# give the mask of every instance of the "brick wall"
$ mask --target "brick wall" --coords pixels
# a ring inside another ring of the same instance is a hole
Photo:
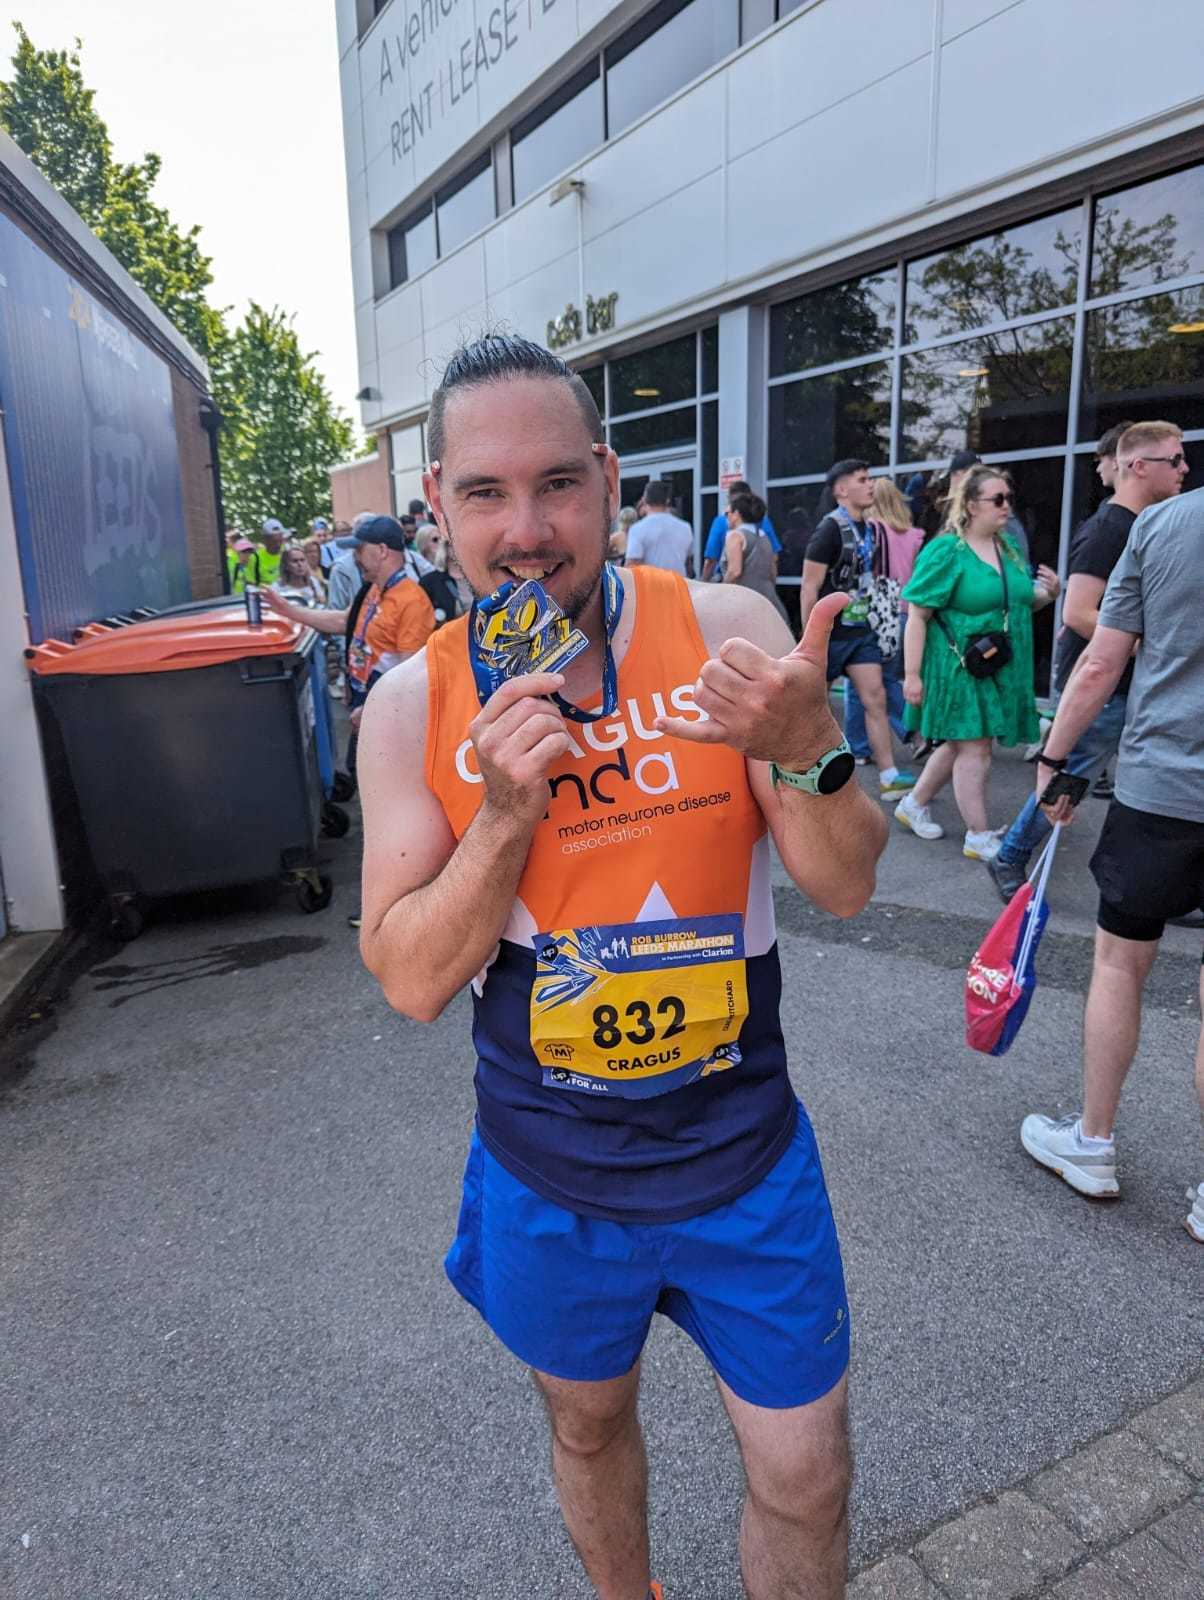
[[[334,518],[350,521],[360,512],[393,513],[387,454],[387,437],[379,436],[377,454],[331,469],[330,476]]]
[[[224,586],[209,440],[200,422],[201,393],[173,366],[171,373],[174,415],[178,447],[189,565],[193,598],[204,598],[222,592]]]

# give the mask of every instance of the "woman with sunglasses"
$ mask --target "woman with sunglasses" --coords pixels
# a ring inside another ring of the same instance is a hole
[[[1034,582],[1014,542],[1004,531],[1012,514],[1014,495],[1010,478],[998,468],[980,465],[971,470],[959,485],[951,503],[948,532],[930,541],[921,551],[902,597],[909,607],[904,643],[906,722],[942,745],[929,759],[916,786],[896,808],[896,819],[926,841],[941,838],[944,830],[930,817],[929,802],[950,779],[966,829],[962,853],[974,860],[993,860],[1000,842],[988,826],[986,792],[994,738],[1007,746],[1036,741],[1039,731],[1033,696],[1032,612],[1053,602],[1060,586],[1056,573],[1042,565]]]

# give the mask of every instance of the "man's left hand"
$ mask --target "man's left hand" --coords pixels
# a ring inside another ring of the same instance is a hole
[[[706,662],[694,687],[695,702],[709,716],[706,722],[670,715],[656,718],[656,730],[696,743],[725,743],[750,758],[804,771],[843,738],[829,708],[827,676],[828,645],[833,623],[849,602],[849,595],[837,592],[824,597],[813,605],[800,643],[784,658],[776,658],[744,638],[726,640],[716,656]]]

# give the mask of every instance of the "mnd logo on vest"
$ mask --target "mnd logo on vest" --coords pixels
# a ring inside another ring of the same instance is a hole
[[[621,802],[620,786],[632,784],[645,795],[661,796],[680,788],[680,781],[671,749],[636,755],[634,744],[660,742],[666,737],[654,728],[655,718],[668,714],[662,693],[654,692],[649,696],[650,711],[645,711],[634,697],[613,717],[594,724],[566,725],[574,760],[588,765],[594,752],[613,757],[577,771],[561,772],[550,780],[551,802],[548,815],[576,801],[579,812],[588,812],[595,803],[610,807]],[[673,711],[693,721],[707,721],[707,715],[695,704],[693,683],[671,689],[668,699]],[[458,747],[455,757],[457,774],[466,784],[483,782],[469,738]]]

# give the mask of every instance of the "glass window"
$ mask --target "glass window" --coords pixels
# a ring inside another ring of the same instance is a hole
[[[891,363],[881,362],[773,387],[769,392],[769,474],[772,478],[823,472],[835,461],[845,457],[863,457],[873,465],[888,460],[891,398]]]
[[[713,325],[702,330],[700,337],[702,349],[701,363],[702,381],[702,394],[717,392],[719,387],[719,346],[717,326]]]
[[[1103,197],[1096,202],[1093,232],[1090,293],[1094,297],[1193,274],[1204,272],[1204,166],[1197,166]]]
[[[1030,563],[1048,565],[1057,570],[1060,538],[1064,456],[1060,454],[1054,457],[1003,464],[1014,482],[1016,495],[1015,516],[1022,529]],[[1049,693],[1053,638],[1054,606],[1047,606],[1033,616],[1034,680],[1035,693],[1043,696]]]
[[[388,238],[391,289],[413,278],[434,264],[437,258],[435,223],[431,203],[427,202],[421,209],[389,231]]]
[[[612,138],[707,69],[718,59],[716,44],[719,33],[717,9],[723,0],[664,0],[606,51],[607,133]]]
[[[494,220],[496,213],[491,155],[487,153],[437,195],[439,255],[447,256],[462,243]]]
[[[701,408],[701,476],[703,484],[714,484],[718,482],[718,401],[704,402]]]
[[[770,376],[776,376],[888,349],[894,343],[897,285],[897,272],[893,268],[879,274],[825,288],[770,308]]]
[[[1066,437],[1074,319],[1065,318],[903,357],[900,455],[905,460],[943,459],[967,447],[987,454],[1064,443]]]
[[[605,417],[604,379],[604,367],[600,365],[583,370],[580,374],[591,394],[598,409],[600,416]]]
[[[696,442],[696,406],[688,406],[622,423],[612,424],[610,430],[610,442],[614,450],[621,455],[649,450],[692,445]]]
[[[619,415],[693,397],[696,390],[696,336],[691,335],[643,350],[610,364],[610,388],[612,413]]]
[[[719,496],[713,492],[700,494],[700,529],[704,545],[711,526],[718,513]]]
[[[1130,419],[1167,418],[1185,429],[1204,427],[1204,287],[1173,294],[1161,294],[1091,312],[1087,315],[1083,389],[1078,432],[1082,438],[1095,438],[1118,422]]]
[[[603,92],[597,58],[511,129],[512,168],[515,204],[519,203],[604,141]]]
[[[1082,208],[1077,206],[907,264],[905,342],[912,343],[976,328],[1073,303],[1077,295],[1077,282],[1082,242]]]

